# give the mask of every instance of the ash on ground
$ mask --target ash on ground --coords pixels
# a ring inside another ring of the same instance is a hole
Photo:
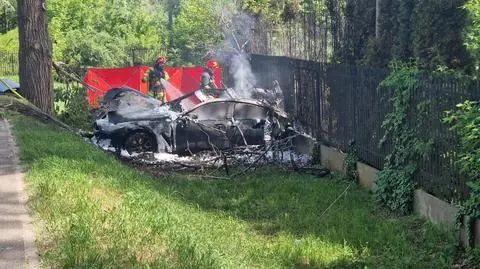
[[[291,149],[286,149],[274,144],[270,147],[260,146],[246,146],[220,151],[207,151],[185,156],[169,153],[134,153],[130,154],[124,150],[119,150],[111,146],[109,140],[99,140],[93,137],[89,141],[105,151],[115,153],[122,161],[139,169],[150,173],[157,176],[165,176],[180,172],[202,174],[207,171],[224,169],[228,171],[230,169],[255,168],[268,165],[269,166],[275,165],[288,169],[300,170],[303,169],[311,169],[312,156],[309,154],[298,153]]]

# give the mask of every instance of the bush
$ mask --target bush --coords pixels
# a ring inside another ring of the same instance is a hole
[[[105,32],[97,32],[82,30],[74,30],[66,34],[66,45],[63,51],[63,58],[66,64],[77,66],[101,66],[105,67],[120,66],[124,64],[127,59],[126,46],[125,41],[118,37],[115,37]]]
[[[86,91],[83,87],[79,86],[69,88],[69,87],[62,86],[59,89],[55,91],[55,110],[60,120],[69,125],[75,128],[86,130],[92,130],[93,115],[88,104]]]
[[[457,162],[462,172],[469,176],[470,180],[467,184],[471,188],[471,192],[468,198],[460,209],[457,221],[461,224],[465,218],[467,219],[466,226],[469,231],[470,243],[473,239],[472,236],[471,227],[474,221],[480,217],[480,106],[478,102],[467,101],[458,105],[455,111],[448,112],[447,116],[444,121],[452,125],[450,130],[456,133],[460,136],[460,157]]]
[[[394,94],[391,100],[393,106],[393,110],[387,114],[382,124],[385,134],[380,143],[383,144],[387,139],[391,140],[393,146],[393,150],[385,159],[385,165],[383,170],[379,172],[374,194],[377,202],[388,209],[402,214],[406,214],[410,213],[413,203],[413,193],[415,186],[413,178],[417,170],[418,162],[422,160],[428,153],[433,142],[421,139],[419,134],[421,118],[426,116],[424,111],[421,112],[420,105],[415,107],[413,95],[419,86],[419,69],[414,65],[401,65],[397,67],[392,65],[393,69],[392,73],[382,82],[382,87],[393,90]],[[416,119],[413,121],[408,120],[408,115],[416,115]]]

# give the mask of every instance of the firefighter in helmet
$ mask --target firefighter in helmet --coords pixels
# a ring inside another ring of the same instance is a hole
[[[152,96],[164,104],[166,96],[165,88],[161,80],[168,80],[169,78],[168,73],[164,71],[164,66],[166,62],[166,58],[163,56],[159,56],[156,60],[154,66],[149,69],[144,75],[142,82],[149,82],[149,95]]]
[[[212,98],[210,97],[215,97],[215,94],[213,90],[218,89],[218,87],[215,83],[214,71],[218,68],[219,68],[219,64],[214,60],[209,60],[206,65],[202,73],[201,78],[201,82],[200,89],[205,96]]]

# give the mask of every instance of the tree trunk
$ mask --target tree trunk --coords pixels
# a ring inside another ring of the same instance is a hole
[[[47,114],[53,114],[53,102],[52,79],[51,73],[52,65],[52,47],[48,32],[48,26],[45,0],[17,0],[19,39],[19,64],[20,84],[25,97]]]

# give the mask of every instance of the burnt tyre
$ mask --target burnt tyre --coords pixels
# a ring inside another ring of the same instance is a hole
[[[150,134],[146,132],[142,131],[138,131],[131,134],[125,139],[124,145],[124,149],[130,154],[135,153],[152,152],[156,152],[157,150],[157,146],[156,139]]]

